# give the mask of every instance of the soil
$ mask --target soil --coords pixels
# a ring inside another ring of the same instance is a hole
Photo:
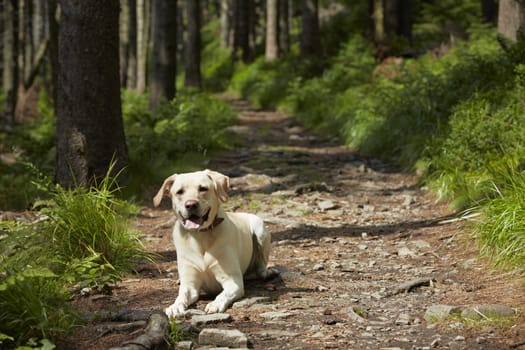
[[[246,281],[245,300],[254,302],[237,304],[226,311],[233,321],[203,326],[239,330],[247,335],[254,349],[499,349],[522,348],[525,340],[525,289],[519,276],[511,271],[495,270],[479,253],[469,229],[470,221],[457,219],[449,209],[418,183],[417,178],[381,160],[367,157],[303,128],[292,119],[278,112],[252,109],[245,101],[230,100],[239,113],[240,124],[230,129],[235,138],[235,148],[212,159],[202,166],[230,175],[232,187],[227,210],[252,212],[264,217],[272,234],[272,251],[269,263],[280,271],[280,277],[267,281]],[[158,209],[145,207],[137,217],[135,226],[144,233],[144,241],[148,250],[159,255],[155,263],[143,263],[136,274],[128,276],[114,288],[111,295],[78,296],[73,304],[83,312],[106,310],[162,310],[173,302],[178,291],[176,253],[170,237],[174,219],[167,202]],[[135,337],[143,330],[140,326],[122,331],[109,322],[94,322],[78,328],[74,334],[62,340],[59,349],[105,349]],[[438,304],[456,305],[501,304],[517,309],[517,316],[506,322],[487,321],[471,322],[454,317],[437,323],[428,323],[424,317],[426,308]],[[425,283],[405,292],[397,290],[405,282],[424,278]],[[198,302],[192,309],[203,310],[210,298]]]

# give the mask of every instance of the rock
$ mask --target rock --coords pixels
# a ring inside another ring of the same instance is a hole
[[[234,348],[246,348],[248,345],[248,339],[246,335],[238,330],[234,329],[230,330],[222,329],[208,328],[202,330],[199,335],[198,339],[199,345],[209,345],[225,347]]]
[[[414,241],[410,241],[409,244],[414,247],[421,250],[422,249],[430,249],[431,247],[430,243],[426,242],[428,241],[420,240],[412,240]]]
[[[516,315],[516,310],[510,307],[502,305],[492,304],[485,304],[472,307],[465,308],[461,313],[462,317],[467,319],[476,320],[496,318],[505,318],[512,317]]]
[[[193,342],[191,341],[180,341],[175,344],[175,350],[192,350],[193,346]]]
[[[397,255],[400,257],[404,257],[413,256],[415,255],[414,252],[407,247],[406,246],[402,246],[404,247],[399,248],[397,252]]]
[[[439,304],[429,306],[427,309],[424,316],[425,320],[430,323],[437,322],[443,320],[452,315],[461,313],[462,307]]]
[[[230,322],[232,319],[230,314],[224,313],[216,313],[214,314],[196,315],[192,317],[191,322],[192,325],[198,327],[204,325],[217,323],[222,322]]]
[[[266,302],[270,302],[270,297],[253,297],[244,299],[241,300],[236,302],[232,304],[232,309],[247,308],[248,308],[255,304]]]
[[[293,315],[292,313],[286,312],[280,312],[274,311],[276,312],[271,311],[273,312],[268,312],[262,313],[258,316],[260,316],[265,319],[269,320],[284,319],[289,317]]]
[[[410,315],[404,313],[400,313],[398,317],[395,322],[396,325],[409,325],[411,324],[411,320]]]
[[[315,264],[312,268],[313,271],[319,271],[324,270],[324,266],[321,264]]]
[[[336,205],[332,200],[326,200],[319,202],[317,205],[320,210],[325,211],[333,209],[336,209],[337,206]]]

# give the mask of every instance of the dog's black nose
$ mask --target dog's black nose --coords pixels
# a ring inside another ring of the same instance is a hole
[[[189,200],[185,202],[185,208],[188,210],[194,210],[198,208],[199,206],[199,202],[195,200]]]

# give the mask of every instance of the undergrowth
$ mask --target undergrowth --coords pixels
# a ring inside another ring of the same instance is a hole
[[[143,249],[138,233],[131,230],[128,221],[130,210],[129,205],[115,198],[116,182],[108,176],[95,186],[88,188],[65,189],[55,184],[33,169],[36,185],[49,199],[36,203],[40,208],[38,221],[30,223],[0,222],[0,274],[2,278],[0,285],[0,334],[3,338],[2,349],[36,343],[41,339],[48,343],[79,322],[78,314],[66,303],[72,297],[69,291],[70,287],[97,289],[101,292],[105,292],[126,273],[131,271],[139,260],[152,258]]]

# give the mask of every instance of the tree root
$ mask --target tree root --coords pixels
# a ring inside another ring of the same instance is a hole
[[[112,347],[108,350],[146,350],[153,349],[157,350],[168,349],[169,345],[167,341],[171,329],[168,317],[163,312],[155,311],[150,313],[149,320],[147,325],[143,334],[131,340],[125,342],[120,346],[116,347]]]

